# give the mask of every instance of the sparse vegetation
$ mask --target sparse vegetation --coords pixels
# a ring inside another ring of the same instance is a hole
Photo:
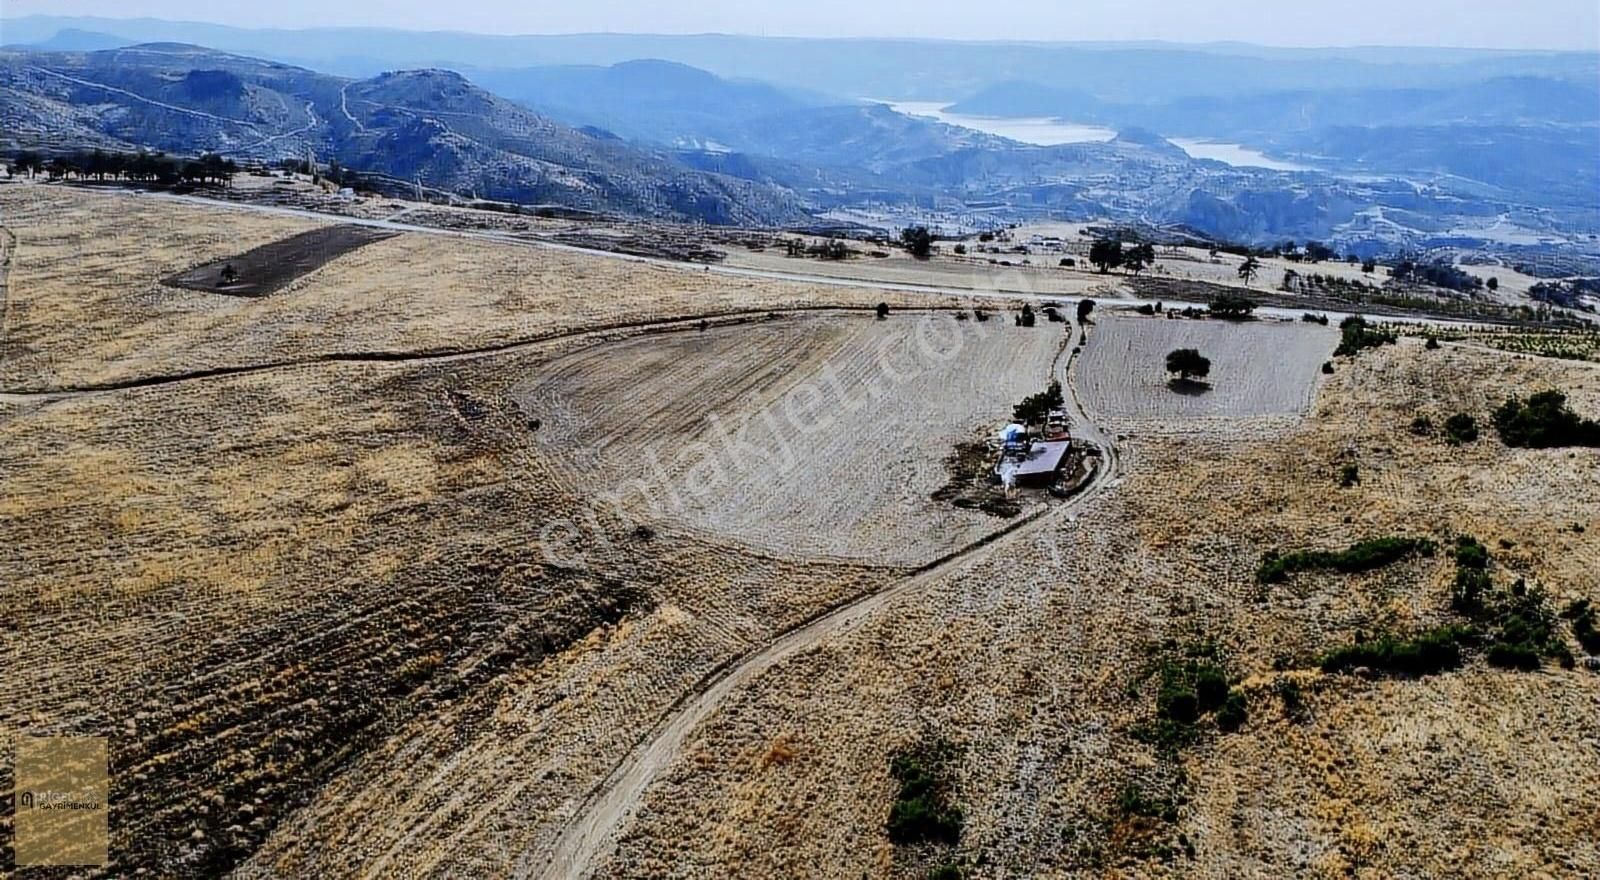
[[[1581,417],[1567,406],[1565,393],[1553,389],[1533,394],[1525,400],[1517,397],[1508,398],[1494,413],[1493,421],[1500,438],[1507,446],[1539,449],[1574,446],[1600,447],[1600,422]]]
[[[948,767],[955,755],[955,748],[943,739],[930,739],[896,753],[890,758],[890,775],[897,785],[897,791],[889,811],[887,830],[890,840],[899,845],[930,843],[953,845],[959,842],[964,820],[962,810],[953,803]]]
[[[1363,572],[1383,567],[1413,556],[1431,557],[1436,551],[1437,545],[1429,539],[1401,537],[1385,537],[1362,541],[1342,551],[1305,550],[1282,554],[1268,554],[1257,571],[1256,578],[1259,583],[1267,584],[1283,582],[1291,573],[1314,570],[1330,570],[1347,574]]]
[[[1208,306],[1209,313],[1214,317],[1229,320],[1243,320],[1251,317],[1256,305],[1254,301],[1246,297],[1234,294],[1222,293],[1213,297]]]
[[[1369,324],[1363,316],[1350,316],[1341,321],[1341,340],[1334,352],[1335,356],[1354,356],[1364,349],[1374,348],[1395,343],[1398,337],[1392,332],[1376,328]]]
[[[1449,417],[1444,424],[1444,435],[1447,442],[1452,445],[1461,445],[1474,442],[1478,439],[1479,433],[1476,419],[1469,414],[1458,413]]]

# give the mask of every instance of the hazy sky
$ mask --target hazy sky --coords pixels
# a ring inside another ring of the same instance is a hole
[[[662,0],[454,0],[274,0],[256,3],[217,3],[198,0],[2,0],[5,17],[38,14],[165,18],[253,26],[296,27],[362,25],[500,33],[624,32],[647,33],[721,32],[765,35],[934,37],[963,39],[1239,41],[1282,46],[1407,45],[1572,49],[1600,49],[1600,0],[1216,0],[1207,4],[1185,0],[1060,0],[865,2],[858,0],[694,0],[685,3]]]

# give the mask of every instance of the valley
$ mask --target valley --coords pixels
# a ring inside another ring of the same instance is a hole
[[[1593,865],[1585,801],[1600,771],[1583,731],[1600,679],[1580,662],[1529,675],[1476,661],[1415,683],[1318,672],[1310,658],[1367,629],[1407,630],[1447,613],[1434,561],[1358,576],[1310,575],[1264,597],[1248,576],[1264,547],[1338,546],[1393,530],[1497,539],[1495,577],[1536,579],[1557,607],[1590,597],[1600,505],[1581,478],[1593,455],[1511,449],[1490,438],[1456,448],[1406,429],[1416,412],[1490,411],[1505,388],[1562,387],[1581,412],[1600,412],[1600,387],[1589,365],[1415,339],[1334,359],[1335,330],[1267,313],[1250,323],[1139,314],[1109,295],[1086,321],[1016,323],[1027,297],[759,276],[518,241],[516,233],[401,227],[258,298],[162,282],[340,221],[197,199],[14,182],[0,187],[0,205],[17,223],[0,353],[6,495],[0,527],[16,564],[4,587],[13,622],[0,638],[73,660],[7,677],[4,737],[68,732],[109,737],[113,774],[130,781],[112,806],[114,870],[253,876],[401,871],[415,875],[632,876],[714,873],[917,876],[935,861],[1164,874],[1272,863],[1325,872],[1356,862],[1487,875],[1504,863],[1449,847],[1449,825],[1417,825],[1421,814],[1488,821],[1487,768],[1538,767],[1567,796],[1506,829],[1513,865]],[[1024,495],[1013,519],[940,502],[941,462],[955,444],[983,437],[1052,377],[1066,387],[1073,437],[1102,451],[1088,486],[1066,500]],[[1141,739],[1140,659],[1198,640],[1218,645],[1250,713],[1239,733],[1207,732],[1177,758]],[[895,846],[882,837],[889,755],[935,733],[958,747],[952,791],[967,818],[955,846]],[[1362,798],[1358,826],[1330,818],[1383,779],[1395,753],[1365,750],[1399,719],[1432,745],[1407,757],[1413,787]],[[1207,394],[1181,396],[1158,381],[1164,352],[1192,344],[1216,359]],[[1442,698],[1472,715],[1545,716],[1465,742],[1440,736],[1429,707]],[[1172,819],[1130,824],[1119,797],[1130,786],[1183,803]],[[1266,769],[1325,766],[1325,742],[1351,742],[1335,777]],[[1263,814],[1243,786],[1295,808],[1293,825]],[[400,204],[379,213],[435,211],[470,229],[475,212]],[[1376,846],[1360,826],[1410,836],[1405,850]],[[1353,460],[1361,482],[1341,489],[1333,473]],[[1161,855],[1181,833],[1195,854]]]
[[[1010,878],[1600,877],[1600,51],[1515,45],[1548,19],[1465,8],[1446,16],[1258,7],[974,10],[685,6],[367,9],[352,0],[294,28],[7,13],[0,53],[0,653],[0,876],[37,877],[975,880]],[[1466,46],[1478,20],[1507,22],[1502,48],[1378,45],[1415,35]],[[1351,46],[1278,46],[1335,33],[1367,34]],[[1109,24],[1119,42],[1050,42]],[[39,845],[104,837],[74,859]],[[402,30],[422,14],[445,16],[447,29]],[[783,35],[801,18],[832,36]]]

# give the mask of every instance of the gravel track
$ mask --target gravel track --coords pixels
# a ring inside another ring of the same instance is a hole
[[[1118,484],[1121,471],[1116,449],[1107,435],[1092,423],[1079,401],[1073,379],[1073,358],[1069,357],[1065,368],[1077,435],[1098,444],[1106,457],[1091,482],[1077,497],[1062,505],[1041,510],[925,566],[906,579],[843,604],[806,623],[783,632],[758,649],[713,671],[698,687],[680,699],[667,716],[655,725],[633,750],[583,802],[546,859],[530,851],[520,857],[515,877],[539,876],[548,880],[586,876],[592,866],[615,847],[619,836],[637,810],[650,783],[676,758],[690,734],[742,686],[752,683],[781,662],[854,629],[901,598],[920,591],[983,554],[1031,535]]]

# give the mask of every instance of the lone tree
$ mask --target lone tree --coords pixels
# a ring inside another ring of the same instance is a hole
[[[889,314],[890,309],[887,303],[881,302],[876,305],[875,309],[877,320],[886,320]]]
[[[901,232],[901,241],[911,255],[918,259],[928,259],[930,255],[933,241],[932,235],[925,226],[907,227]]]
[[[1089,261],[1099,269],[1102,274],[1107,274],[1112,269],[1123,265],[1125,255],[1123,250],[1122,243],[1118,240],[1096,240],[1090,248]]]
[[[1122,264],[1129,273],[1137,275],[1144,269],[1154,264],[1155,260],[1155,253],[1153,245],[1149,243],[1143,243],[1123,251],[1122,258]]]
[[[1166,371],[1178,375],[1179,381],[1187,383],[1199,378],[1204,378],[1209,375],[1211,362],[1197,350],[1190,348],[1172,350],[1166,357]]]
[[[1084,324],[1088,319],[1095,307],[1095,301],[1091,299],[1083,299],[1078,302],[1076,312],[1078,324]]]
[[[1247,286],[1252,282],[1258,273],[1261,264],[1253,255],[1248,257],[1238,268],[1238,275],[1245,282]]]

